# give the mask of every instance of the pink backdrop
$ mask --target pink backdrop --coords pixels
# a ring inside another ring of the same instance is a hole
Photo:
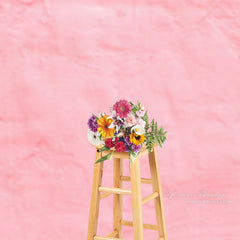
[[[170,240],[240,240],[240,196],[239,192],[240,182],[240,80],[240,2],[236,0],[230,1],[179,1],[137,0],[133,1],[121,0],[60,1],[46,0],[1,0],[0,5],[0,189],[0,240],[86,240],[94,158],[94,151],[87,139],[87,120],[92,112],[105,111],[119,99],[138,100],[142,102],[152,116],[168,130],[168,139],[163,149],[158,148],[158,153],[168,236]],[[111,231],[112,215],[112,196],[101,202],[98,234],[106,234]],[[104,186],[112,186],[112,161],[106,161],[103,179]],[[155,223],[153,204],[148,202],[143,211],[145,223]],[[124,200],[124,218],[131,221],[131,198],[126,196]],[[147,159],[141,159],[142,177],[150,177]],[[133,239],[132,228],[124,227],[124,239]],[[157,239],[156,233],[145,229],[145,240]],[[143,197],[151,192],[149,185],[142,185]],[[125,174],[128,174],[128,163],[126,159],[124,167]]]

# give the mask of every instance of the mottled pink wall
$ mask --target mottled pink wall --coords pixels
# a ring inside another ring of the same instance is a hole
[[[124,98],[134,101],[140,100],[154,117],[168,130],[168,139],[164,148],[158,150],[168,236],[170,240],[240,240],[240,234],[240,171],[240,2],[236,0],[230,1],[205,1],[111,0],[69,1],[38,0],[1,0],[0,5],[0,188],[0,240],[86,240],[94,157],[94,150],[88,142],[86,135],[87,127],[86,122],[92,112],[106,111],[117,99]],[[112,215],[112,199],[110,196],[101,203],[98,234],[106,234],[111,231]],[[153,203],[144,206],[144,223],[155,223]],[[105,163],[104,186],[112,186],[112,162]],[[131,198],[127,196],[124,199],[124,218],[131,221]],[[146,159],[142,159],[142,177],[150,175]],[[132,228],[124,227],[124,239],[133,239]],[[145,240],[157,239],[156,233],[146,229]],[[151,192],[149,186],[142,185],[143,196]],[[126,160],[124,172],[128,174],[128,164]]]

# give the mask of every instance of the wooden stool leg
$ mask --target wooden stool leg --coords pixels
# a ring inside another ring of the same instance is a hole
[[[98,162],[100,163],[94,164],[94,169],[92,187],[91,201],[89,215],[88,231],[87,240],[93,240],[95,235],[96,235],[97,229],[98,220],[99,210],[100,194],[99,189],[98,189],[102,182],[103,166],[103,162]],[[96,151],[95,161],[99,159],[101,157],[101,153],[99,153]]]
[[[164,213],[163,204],[162,194],[160,180],[159,171],[157,155],[155,147],[149,156],[149,162],[152,180],[152,183],[153,191],[159,193],[159,196],[156,198],[154,200],[156,214],[157,222],[158,227],[159,239],[162,239],[167,240],[167,236],[166,229]]]
[[[130,163],[131,184],[132,198],[132,206],[134,235],[134,240],[143,240],[143,224],[142,209],[142,205],[141,186],[141,182],[140,167],[139,162],[140,162],[139,158],[136,158],[135,161]]]
[[[114,237],[121,238],[122,238],[122,226],[120,223],[122,219],[122,194],[113,194],[113,230],[115,230],[119,233]],[[114,158],[113,161],[114,161],[113,176],[113,187],[116,188],[122,188],[122,182],[120,179],[120,177],[123,173],[123,160],[118,158]]]

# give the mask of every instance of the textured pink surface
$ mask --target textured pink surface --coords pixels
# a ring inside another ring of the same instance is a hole
[[[98,1],[2,0],[0,6],[0,154],[0,240],[86,240],[93,169],[94,151],[86,139],[87,121],[92,112],[106,111],[117,99],[124,98],[134,101],[140,100],[154,117],[168,130],[168,139],[164,148],[158,151],[167,228],[169,240],[240,240],[240,196],[239,192],[240,182],[240,134],[240,1],[162,1],[158,0],[144,1]],[[110,196],[101,203],[98,234],[106,234],[111,231],[112,215],[112,199]],[[144,206],[144,223],[155,223],[153,203]],[[105,162],[104,186],[112,186],[112,161]],[[124,199],[124,218],[131,221],[131,198],[127,196]],[[142,159],[142,177],[149,177],[149,171],[146,159]],[[145,229],[145,240],[157,239],[156,233]],[[124,227],[124,239],[132,239],[132,228]],[[151,192],[150,186],[142,185],[143,197]],[[128,174],[128,164],[126,160],[124,172]]]

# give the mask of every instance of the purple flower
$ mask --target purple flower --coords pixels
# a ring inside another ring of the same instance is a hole
[[[125,145],[125,152],[129,152],[129,146]]]
[[[91,131],[96,132],[97,132],[98,126],[97,120],[95,116],[91,116],[93,117],[89,118],[88,122],[88,126]]]
[[[137,145],[133,144],[132,146],[132,150],[135,152],[139,152],[141,148],[141,145]]]
[[[131,144],[130,140],[130,136],[128,134],[125,138],[125,141],[126,145],[130,146]]]

